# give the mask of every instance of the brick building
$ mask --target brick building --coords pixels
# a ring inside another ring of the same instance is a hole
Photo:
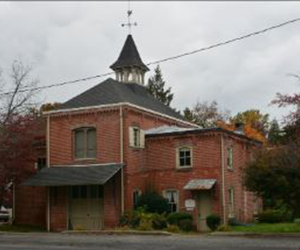
[[[17,188],[16,195],[15,222],[45,225],[50,231],[57,231],[77,229],[103,229],[117,226],[121,214],[126,210],[132,209],[139,194],[144,191],[149,185],[168,199],[171,212],[181,211],[192,213],[199,230],[207,230],[205,219],[207,215],[215,213],[220,215],[225,224],[230,217],[242,222],[251,221],[255,212],[255,196],[242,188],[242,169],[251,155],[252,150],[259,143],[248,138],[240,131],[233,132],[219,128],[203,129],[194,124],[185,121],[181,115],[153,98],[144,87],[144,75],[149,69],[142,61],[131,35],[128,35],[118,59],[111,67],[116,72],[116,80],[110,78],[68,101],[57,110],[46,112],[47,126],[46,136],[47,166],[25,181],[24,186]],[[33,210],[27,218],[23,213]]]

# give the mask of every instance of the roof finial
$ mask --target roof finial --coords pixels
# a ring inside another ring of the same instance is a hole
[[[137,26],[137,22],[135,22],[131,23],[131,19],[130,19],[132,14],[132,10],[130,10],[130,0],[128,0],[128,4],[127,19],[128,19],[127,23],[123,23],[121,26],[123,27],[128,26],[128,33],[131,34],[131,27],[133,26]]]

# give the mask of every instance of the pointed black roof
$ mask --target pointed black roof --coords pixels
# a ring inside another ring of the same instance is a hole
[[[110,66],[111,69],[116,70],[116,69],[128,66],[136,66],[140,67],[146,71],[150,70],[149,69],[142,61],[134,41],[131,35],[129,34],[126,39],[125,43],[119,56],[119,57],[115,63]]]
[[[173,117],[178,119],[185,120],[178,112],[154,98],[147,90],[145,87],[135,83],[126,83],[119,82],[111,78],[109,78],[101,83],[84,92],[64,103],[59,109],[69,109],[102,105],[114,104],[127,102],[135,105]]]

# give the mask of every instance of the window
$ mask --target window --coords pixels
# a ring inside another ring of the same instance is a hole
[[[231,169],[233,168],[233,149],[234,148],[230,147],[228,148],[227,149],[227,167]]]
[[[177,149],[177,167],[180,168],[188,168],[192,167],[192,149],[189,147],[184,147]]]
[[[144,131],[137,127],[130,127],[129,130],[129,137],[130,147],[139,148],[144,148]]]
[[[74,152],[75,158],[95,158],[96,156],[96,129],[94,128],[79,128],[81,129],[76,129],[74,132]]]
[[[231,186],[228,190],[228,201],[229,215],[230,219],[232,217],[234,217],[234,188],[232,187]]]
[[[37,163],[37,169],[40,170],[41,170],[41,169],[46,167],[46,158],[38,158]]]
[[[72,199],[85,199],[89,198],[90,199],[94,199],[103,198],[104,196],[103,186],[99,185],[92,185],[88,186],[84,185],[82,186],[75,186],[71,187],[71,195]]]
[[[168,203],[168,212],[172,213],[177,212],[178,212],[179,208],[179,192],[176,190],[165,190],[163,196],[167,199]]]
[[[141,191],[139,190],[134,190],[133,193],[133,206],[135,210],[137,207],[139,198],[141,194]]]

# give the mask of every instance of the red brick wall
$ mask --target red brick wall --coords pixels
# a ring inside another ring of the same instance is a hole
[[[16,186],[15,191],[15,219],[14,223],[19,224],[24,224],[41,226],[46,228],[46,189],[42,187],[34,187]]]
[[[50,121],[50,165],[63,165],[70,164],[93,163],[103,163],[120,162],[120,126],[119,109],[113,109],[104,111],[73,114],[58,116],[51,116]],[[73,153],[73,129],[77,128],[82,126],[95,126],[97,135],[97,154],[96,159],[88,162],[75,160]]]
[[[50,194],[50,230],[53,231],[63,231],[68,229],[67,216],[68,218],[68,187],[57,187],[57,191],[55,196],[54,193],[53,189],[55,188],[51,187]]]
[[[121,174],[119,171],[119,173],[107,182],[104,186],[104,213],[105,217],[104,221],[105,229],[112,228],[116,227],[119,224],[121,212]]]

